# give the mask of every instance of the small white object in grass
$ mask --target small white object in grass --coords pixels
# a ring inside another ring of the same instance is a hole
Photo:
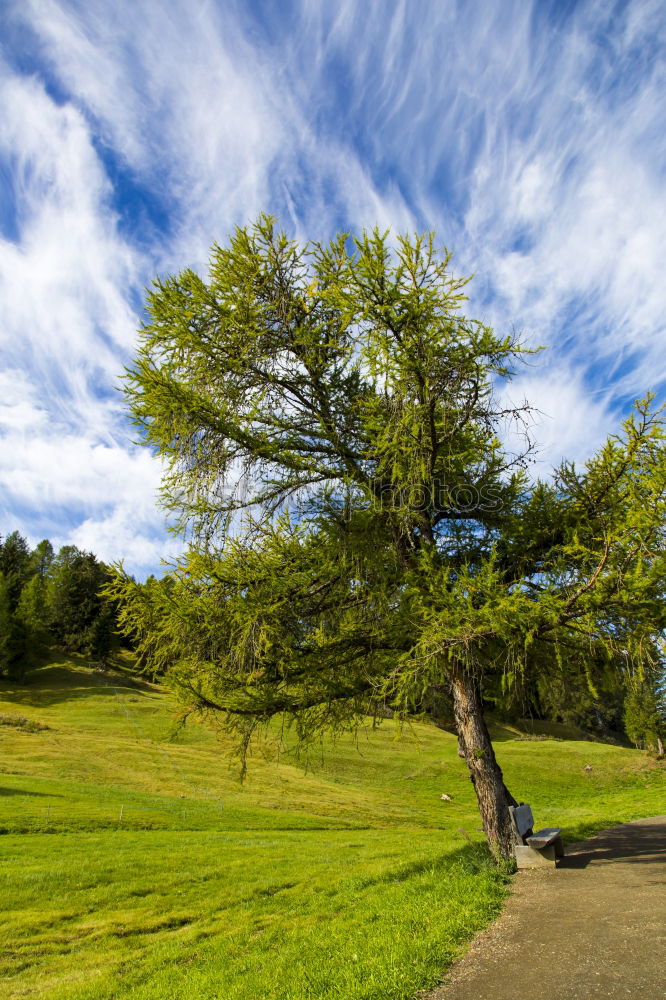
[[[443,801],[452,801],[452,797],[449,795],[445,793],[444,793],[440,795],[440,799]]]
[[[589,764],[584,767],[584,771],[587,773],[589,773],[593,770],[592,765]]]

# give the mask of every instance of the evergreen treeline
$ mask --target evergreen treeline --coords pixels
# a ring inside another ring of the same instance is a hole
[[[109,579],[109,570],[95,555],[71,545],[62,547],[56,554],[49,540],[43,540],[31,551],[26,541],[17,530],[2,539],[0,535],[0,675],[18,679],[22,677],[29,661],[54,643],[71,652],[81,652],[98,659],[104,659],[115,640],[115,606],[99,592]]]

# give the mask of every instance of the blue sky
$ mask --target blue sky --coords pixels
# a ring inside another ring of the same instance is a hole
[[[122,367],[131,358],[146,285],[154,275],[192,266],[204,270],[211,242],[222,242],[233,227],[269,210],[296,237],[317,239],[379,223],[401,231],[433,229],[454,252],[457,271],[475,274],[469,312],[503,331],[522,331],[527,342],[549,346],[509,392],[538,406],[542,473],[565,455],[581,461],[615,428],[633,399],[650,387],[663,398],[666,301],[666,9],[662,2],[569,0],[290,0],[277,3],[264,0],[3,0],[0,20],[0,533],[19,528],[33,543],[45,536],[94,551],[105,560],[122,558],[141,577],[178,552],[179,542],[166,535],[155,497],[162,470],[146,450],[136,446],[117,387]]]

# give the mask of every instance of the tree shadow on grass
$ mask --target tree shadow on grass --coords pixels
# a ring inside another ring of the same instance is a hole
[[[20,788],[9,788],[0,786],[0,796],[28,796],[35,797],[62,798],[62,794],[51,792],[46,792],[32,791]]]
[[[119,691],[146,695],[157,693],[155,686],[140,678],[112,669],[99,669],[90,663],[89,658],[76,654],[69,654],[66,658],[67,662],[53,662],[29,672],[23,681],[18,683],[2,679],[0,683],[0,699],[16,704],[46,707],[63,702],[101,696],[114,696]]]

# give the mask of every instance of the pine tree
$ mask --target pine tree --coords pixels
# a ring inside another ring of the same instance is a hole
[[[32,652],[38,654],[47,646],[49,638],[49,610],[47,602],[47,580],[36,572],[23,587],[15,614],[24,626],[27,646]]]
[[[8,591],[9,600],[12,611],[14,611],[18,603],[21,591],[30,576],[30,554],[27,542],[18,531],[13,531],[5,539],[4,543],[0,547],[0,571],[4,575]]]
[[[46,579],[54,558],[54,552],[52,544],[48,539],[42,539],[30,554],[29,565],[30,574],[37,574],[41,579]]]
[[[24,674],[25,668],[24,659],[28,649],[28,630],[21,617],[12,606],[15,577],[13,576],[8,579],[0,571],[0,673],[14,680],[21,680]]]
[[[102,636],[103,629],[113,631],[112,617],[107,612],[107,602],[100,592],[108,580],[108,570],[92,553],[84,552],[73,546],[63,546],[49,567],[48,575],[48,606],[50,627],[56,639],[68,650],[89,652],[95,655],[102,650],[104,643]]]

